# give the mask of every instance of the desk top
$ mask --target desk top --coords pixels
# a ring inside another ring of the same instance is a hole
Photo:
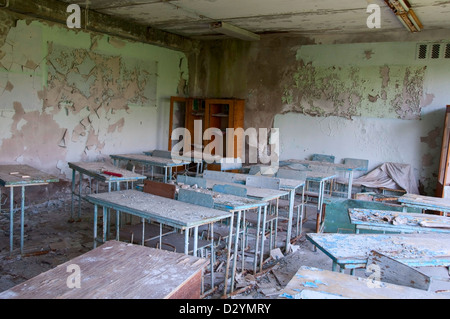
[[[223,210],[232,211],[239,211],[253,209],[269,205],[267,202],[254,199],[246,197],[243,197],[227,194],[217,192],[207,189],[198,188],[194,191],[200,192],[206,194],[212,195],[214,203],[215,208]]]
[[[46,184],[54,182],[59,182],[59,179],[51,175],[36,169],[27,165],[0,165],[0,185],[7,187],[15,187],[24,186],[39,185]]]
[[[285,190],[289,190],[296,189],[305,185],[306,181],[291,179],[282,178],[274,177],[275,178],[280,179],[280,189]],[[241,184],[245,184],[246,182],[247,177],[255,176],[253,175],[243,174],[239,173],[226,173],[228,174],[232,174],[234,177],[236,182],[240,183]],[[261,175],[259,175],[265,177],[267,176]],[[271,177],[266,177],[269,178]]]
[[[87,200],[91,203],[106,207],[109,207],[119,211],[132,214],[140,217],[149,219],[167,225],[182,229],[190,228],[202,225],[213,223],[231,217],[231,213],[219,210],[191,204],[146,193],[134,190],[123,191],[90,195],[87,196]]]
[[[111,158],[115,160],[123,160],[135,162],[157,166],[164,167],[175,167],[182,166],[186,165],[190,163],[190,161],[181,161],[178,163],[169,158],[156,157],[150,156],[143,154],[123,154],[121,155],[110,155]]]
[[[442,198],[425,196],[412,194],[406,194],[398,198],[398,202],[408,205],[425,208],[431,210],[443,211],[450,212],[450,199],[446,199]]]
[[[342,164],[338,163],[322,162],[318,161],[304,160],[290,159],[282,162],[288,164],[286,165],[293,164],[301,164],[307,166],[311,165],[335,168],[336,170],[347,171],[353,171],[358,169],[362,167],[361,166],[353,164]]]
[[[441,232],[450,233],[450,219],[446,217],[434,215],[426,214],[402,213],[404,212],[379,210],[363,209],[356,208],[354,209],[349,209],[349,217],[352,224],[371,227],[372,226],[388,231],[400,232],[404,231],[415,232],[413,231],[426,232]]]
[[[305,237],[338,264],[366,264],[370,253],[373,250],[393,258],[412,266],[425,266],[450,265],[450,235],[446,234],[424,233],[419,234],[405,234],[401,235],[393,234],[389,235],[375,234],[307,234]]]
[[[409,287],[380,282],[375,282],[371,279],[361,278],[345,274],[314,268],[302,266],[293,278],[284,289],[280,293],[280,299],[446,299],[447,297],[437,293],[416,289]]]
[[[217,180],[207,179],[207,188],[212,189],[216,185],[230,185],[240,187],[247,189],[247,196],[253,198],[258,199],[262,201],[269,201],[283,197],[289,195],[288,191],[253,187],[241,184],[235,183],[231,183],[223,181]]]
[[[137,174],[128,170],[122,169],[110,164],[101,162],[80,162],[78,163],[69,163],[69,167],[74,170],[76,170],[88,176],[90,176],[98,180],[105,182],[112,182],[129,181],[144,180],[148,177],[141,175]],[[102,173],[106,171],[113,173],[122,175],[121,177],[109,175]]]
[[[209,264],[207,260],[181,254],[146,247],[111,241],[87,253],[0,294],[0,299],[169,299],[180,287]],[[81,273],[81,289],[69,289],[67,285],[68,278],[71,274],[68,270],[69,265],[76,265],[80,267]]]

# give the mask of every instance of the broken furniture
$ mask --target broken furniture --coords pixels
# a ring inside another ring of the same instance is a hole
[[[228,232],[227,253],[227,266],[230,262],[233,240],[234,242],[234,254],[231,272],[231,294],[234,290],[234,285],[239,247],[239,237],[242,233],[241,242],[241,259],[242,265],[241,270],[245,269],[245,261],[244,257],[246,238],[247,235],[245,222],[248,212],[254,210],[258,211],[258,216],[261,216],[263,209],[266,216],[268,202],[257,200],[226,193],[226,191],[230,191],[229,185],[215,185],[213,191],[206,189],[202,189],[190,190],[180,189],[179,197],[189,198],[193,201],[199,203],[203,200],[204,202],[208,201],[212,201],[211,205],[216,209],[226,211],[232,214],[231,225],[236,225],[235,231],[232,226]],[[256,274],[259,240],[257,240],[255,246],[255,256],[253,264],[253,270]],[[227,267],[225,277],[225,287],[224,294],[227,294],[229,269]],[[264,246],[262,243],[261,247],[260,256],[264,254]],[[260,271],[262,271],[262,258],[260,261]],[[235,187],[245,191],[242,187],[234,186]],[[201,197],[205,195],[209,196],[202,199]],[[235,189],[230,192],[236,193]],[[217,193],[217,190],[222,191]]]
[[[442,198],[450,198],[450,176],[449,172],[450,158],[450,150],[449,146],[450,142],[450,105],[447,105],[445,114],[444,127],[441,150],[438,177],[438,181],[436,191],[436,196]]]
[[[83,195],[82,187],[84,176],[89,177],[89,194],[93,194],[92,179],[97,181],[95,193],[99,193],[99,187],[98,182],[106,183],[107,185],[108,192],[112,191],[114,185],[117,191],[121,189],[121,184],[126,184],[126,188],[128,188],[128,183],[132,183],[145,180],[147,176],[140,175],[128,170],[119,168],[107,163],[99,162],[80,162],[76,163],[67,163],[72,170],[71,202],[71,221],[74,221],[74,197],[78,196],[78,221],[81,217],[81,201],[87,195]],[[76,175],[77,171],[79,176],[79,186],[78,193],[75,192],[76,184]]]
[[[151,173],[150,177],[153,178],[153,171],[154,167],[158,167],[164,169],[164,173],[163,182],[166,183],[171,180],[173,176],[172,173],[174,168],[183,167],[191,163],[187,161],[175,161],[170,158],[166,158],[150,156],[141,154],[125,154],[121,155],[109,155],[113,161],[115,166],[119,166],[121,161],[131,162],[133,163],[142,165],[143,167],[150,166],[151,168]]]
[[[21,188],[21,202],[20,209],[21,213],[20,242],[21,255],[24,251],[25,204],[25,188],[33,186],[44,186],[53,183],[59,182],[59,179],[55,177],[27,165],[0,165],[0,200],[1,198],[1,187],[9,188],[10,194],[9,193],[10,209],[10,253],[13,253],[14,221],[14,215],[15,211],[14,206],[14,188]],[[1,202],[0,204],[0,213],[1,211]]]
[[[442,212],[444,216],[448,216],[450,212],[450,199],[434,197],[412,194],[406,194],[397,200],[405,207],[411,207],[421,209],[423,213],[428,210],[433,211]]]
[[[450,234],[450,220],[446,217],[427,214],[419,214],[398,212],[392,211],[364,209],[355,208],[348,210],[351,223],[356,226],[356,233],[359,234],[361,229],[385,232],[402,233],[422,233],[426,232],[445,233]]]
[[[287,237],[290,240],[286,240],[286,251],[288,251],[292,235],[293,213],[296,206],[299,215],[301,208],[303,217],[304,207],[303,208],[306,182],[305,179],[291,174],[291,176],[295,176],[295,178],[287,178],[290,176],[276,177],[280,182],[280,190],[289,192],[288,201],[289,201],[288,208],[288,224]],[[210,171],[206,170],[204,176],[205,179],[222,180],[226,181],[230,183],[235,183],[245,185],[250,174],[231,173]],[[264,169],[267,167],[255,165],[250,167],[250,170],[256,175],[263,170],[273,172],[273,168]],[[302,190],[302,201],[295,203],[295,196],[300,187]],[[300,219],[297,215],[297,235],[299,231],[299,226],[298,224]],[[282,198],[279,198],[279,203],[285,204]],[[263,176],[270,179],[272,176]]]
[[[355,225],[351,223],[348,212],[349,209],[358,208],[362,209],[381,210],[400,212],[403,210],[402,206],[397,204],[392,204],[384,202],[360,200],[339,198],[340,197],[332,197],[330,198],[326,198],[324,202],[324,232],[331,233],[355,233],[356,231]],[[419,209],[411,208],[407,208],[408,213],[420,213]]]
[[[0,299],[148,299],[201,299],[201,287],[202,273],[208,265],[208,260],[177,253],[114,241],[108,241],[103,245],[87,253],[58,266],[0,294]]]
[[[184,232],[184,245],[183,250],[186,255],[192,253],[196,258],[199,250],[199,227],[206,225],[211,225],[217,222],[231,219],[233,215],[227,212],[170,199],[134,190],[127,190],[91,195],[87,196],[88,201],[94,204],[94,249],[99,241],[103,243],[107,241],[107,234],[106,223],[103,223],[103,237],[99,239],[97,234],[98,214],[98,206],[103,207],[103,221],[108,220],[109,210],[111,209],[116,210],[116,239],[120,239],[120,213],[126,213],[156,223],[176,228],[180,233]],[[213,266],[214,254],[214,234],[211,232],[211,267]],[[161,232],[159,238],[159,248],[162,248],[162,238],[164,234]],[[190,241],[190,235],[191,231],[193,232],[192,241]]]
[[[446,298],[439,294],[409,287],[400,285],[376,281],[371,278],[360,278],[346,274],[338,273],[326,270],[304,266],[302,266],[293,278],[280,293],[279,299],[435,299]]]
[[[355,269],[366,267],[368,258],[371,251],[377,251],[395,259],[412,267],[417,267],[436,266],[446,267],[450,266],[450,234],[422,233],[420,234],[328,234],[307,234],[306,237],[310,242],[329,257],[330,257],[333,263],[332,270],[336,271],[339,265],[341,273],[348,269],[353,273]]]
[[[276,201],[283,197],[288,195],[289,192],[281,190],[267,189],[263,188],[259,188],[246,185],[238,184],[221,180],[215,180],[204,177],[207,182],[207,189],[213,189],[217,185],[225,185],[238,186],[247,189],[247,197],[261,201],[269,203],[273,201]],[[256,235],[257,247],[262,233],[261,244],[261,253],[259,257],[260,259],[260,269],[262,266],[263,256],[265,240],[265,225],[268,220],[267,215],[267,209],[264,209],[264,212],[261,217],[261,211],[259,210],[256,216],[251,216],[251,212],[247,213],[246,217],[248,221],[253,221],[256,226]],[[272,239],[272,231],[270,235],[271,241],[270,246],[273,246]],[[231,173],[214,172],[216,173],[234,175]],[[256,266],[257,253],[255,253],[255,264]],[[231,180],[235,180],[232,177]]]

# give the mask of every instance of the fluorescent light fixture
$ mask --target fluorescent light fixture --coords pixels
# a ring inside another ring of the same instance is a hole
[[[385,0],[386,3],[393,11],[402,24],[411,32],[418,32],[422,30],[423,26],[411,6],[408,0]]]
[[[259,35],[243,29],[227,23],[225,22],[215,22],[210,24],[210,29],[211,29],[219,33],[227,35],[236,38],[247,41],[257,41],[261,40]]]

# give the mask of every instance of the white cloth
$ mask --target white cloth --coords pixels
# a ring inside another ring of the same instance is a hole
[[[378,188],[382,187],[392,189],[402,189],[411,194],[419,194],[418,185],[413,172],[411,165],[407,164],[391,163],[388,162],[381,165],[369,173],[354,180],[354,186],[365,186],[371,188]]]

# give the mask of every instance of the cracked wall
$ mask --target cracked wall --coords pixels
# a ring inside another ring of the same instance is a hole
[[[387,161],[411,164],[423,190],[428,194],[433,194],[436,183],[444,113],[445,106],[450,103],[447,89],[450,84],[447,72],[450,60],[415,60],[417,42],[387,42],[365,43],[360,39],[349,39],[348,43],[334,44],[316,44],[314,39],[292,36],[272,35],[262,37],[262,41],[238,45],[232,40],[204,43],[196,67],[196,86],[190,90],[204,96],[246,98],[246,128],[278,127],[282,142],[281,158],[308,158],[314,153],[334,154],[339,162],[344,157],[369,158],[370,170]],[[236,48],[233,56],[227,49]]]
[[[109,160],[110,154],[131,152],[135,153],[166,147],[168,132],[170,96],[177,94],[181,82],[188,82],[188,69],[184,53],[160,47],[111,37],[107,35],[68,29],[64,26],[32,20],[23,20],[0,11],[0,162],[28,164],[69,181],[72,173],[67,162],[102,160]]]

